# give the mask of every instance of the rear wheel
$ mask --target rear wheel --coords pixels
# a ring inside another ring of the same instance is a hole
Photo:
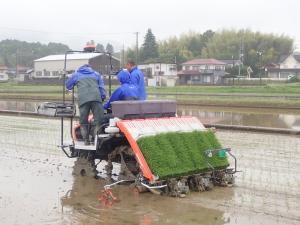
[[[140,171],[139,167],[132,150],[130,146],[124,145],[115,148],[113,152],[108,155],[107,175],[111,175],[112,167],[112,162],[116,162],[121,164],[118,180],[135,180]]]
[[[78,176],[97,177],[98,172],[96,169],[94,154],[95,153],[85,152],[83,153],[81,153],[77,159],[74,164],[73,171],[73,175]]]

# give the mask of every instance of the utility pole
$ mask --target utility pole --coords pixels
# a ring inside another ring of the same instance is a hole
[[[244,45],[243,36],[240,41],[240,45],[239,60],[240,58],[239,67],[239,75],[240,77],[241,69],[241,65],[243,66],[244,51]]]
[[[16,51],[16,68],[15,77],[18,77],[18,48]]]
[[[122,59],[120,63],[121,63],[120,68],[123,68],[125,64],[126,60],[125,59],[125,51],[124,44],[123,42],[122,52],[122,56],[121,54]]]
[[[138,60],[139,48],[138,45],[139,47],[138,42],[138,38],[139,32],[134,33],[136,34],[136,65],[138,65]]]
[[[259,62],[260,66],[259,71],[260,85],[262,84],[262,76],[261,78],[262,74],[262,66],[263,68],[262,61],[263,51],[257,51],[257,54],[259,58]]]

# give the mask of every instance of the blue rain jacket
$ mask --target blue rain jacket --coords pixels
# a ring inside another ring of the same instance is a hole
[[[106,97],[106,92],[104,87],[104,83],[102,79],[100,74],[92,69],[89,65],[83,65],[74,73],[71,76],[66,82],[66,88],[69,90],[73,89],[75,85],[77,85],[78,91],[78,98],[79,106],[80,106],[88,102],[95,101],[102,102]]]
[[[147,96],[146,97],[146,92],[144,79],[144,75],[142,71],[140,70],[135,66],[135,68],[134,66],[130,72],[130,78],[133,84],[137,86],[138,88],[138,94],[139,100],[146,100]]]
[[[131,81],[129,72],[127,70],[123,70],[118,73],[118,80],[120,81],[121,85],[121,86],[116,89],[112,94],[109,100],[104,106],[105,109],[111,108],[111,102],[123,100],[138,100],[138,89]]]

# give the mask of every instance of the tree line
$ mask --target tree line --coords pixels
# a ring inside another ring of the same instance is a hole
[[[15,40],[10,40],[9,39],[0,41],[0,65],[4,65],[8,67],[15,67],[16,64],[29,67],[33,67],[33,61],[36,59],[55,54],[63,54],[67,51],[70,50],[69,46],[61,43],[57,43],[51,42],[47,44],[43,44],[39,42],[35,42],[31,43],[23,41]],[[107,52],[114,53],[114,48],[112,44],[108,43],[104,49],[103,45],[98,43],[97,46],[93,40],[86,43],[89,44],[95,44],[98,51],[102,52],[106,51]]]
[[[39,42],[29,43],[24,41],[12,40],[6,40],[0,41],[0,65],[4,65],[8,67],[14,67],[17,65],[15,64],[31,67],[33,66],[33,60],[49,55],[54,54],[62,54],[71,49],[68,46],[64,44],[51,42],[47,44],[42,44]]]
[[[151,29],[148,29],[139,52],[139,63],[161,62],[162,63],[175,63],[179,65],[184,62],[196,58],[210,58],[232,60],[240,59],[243,63],[243,68],[242,69],[244,72],[246,67],[250,66],[255,74],[261,69],[263,65],[273,62],[277,63],[282,56],[290,54],[293,50],[294,44],[294,40],[288,36],[284,35],[278,35],[258,32],[254,32],[250,30],[223,30],[216,32],[208,30],[203,33],[193,32],[189,32],[178,37],[171,37],[165,40],[157,41]],[[128,48],[126,54],[127,58],[135,58],[135,47],[131,48]],[[238,71],[234,67],[232,71]]]
[[[243,68],[239,68],[244,72],[249,65],[255,74],[261,69],[263,65],[273,62],[277,63],[282,56],[290,54],[293,50],[294,44],[294,40],[288,36],[284,35],[279,35],[257,32],[249,30],[223,30],[215,32],[210,29],[202,33],[189,31],[191,32],[183,34],[178,37],[174,36],[164,40],[157,41],[155,36],[149,27],[144,38],[142,45],[139,49],[138,64],[155,62],[168,63],[175,63],[180,66],[184,62],[196,58],[201,58],[230,59],[235,60],[240,59],[243,63]],[[13,67],[17,64],[27,66],[33,66],[33,60],[52,54],[62,54],[71,49],[67,45],[59,43],[42,44],[39,42],[30,43],[16,40],[4,40],[0,42],[0,65],[5,65],[8,67]],[[103,52],[109,52],[115,54],[113,45],[108,42],[104,48],[104,45],[91,40],[86,44],[95,44],[98,51]],[[136,50],[135,46],[126,50],[125,57],[135,59],[136,57]],[[236,73],[237,68],[233,68],[230,72]]]

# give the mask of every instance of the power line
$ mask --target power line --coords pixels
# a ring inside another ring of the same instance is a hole
[[[81,36],[82,36],[82,33],[71,33],[55,31],[50,31],[40,30],[26,29],[22,28],[4,27],[0,27],[0,29],[4,30],[8,30],[23,31],[37,33],[54,34],[72,35]],[[131,34],[133,33],[131,32],[113,32],[109,33],[85,33],[85,35],[95,36],[114,35]]]
[[[139,32],[135,32],[136,38],[136,62],[135,62],[137,66],[138,64],[138,60],[139,56],[138,58],[139,53],[139,49],[138,38]]]

